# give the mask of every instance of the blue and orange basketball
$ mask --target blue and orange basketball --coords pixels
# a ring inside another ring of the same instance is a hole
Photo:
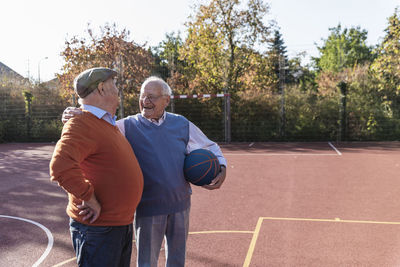
[[[210,184],[211,182],[217,175],[220,171],[220,167],[219,162],[217,158],[211,151],[204,149],[196,149],[187,155],[184,162],[184,173],[186,180],[195,185],[200,186]]]

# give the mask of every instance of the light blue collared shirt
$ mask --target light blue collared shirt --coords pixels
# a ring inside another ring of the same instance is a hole
[[[83,104],[81,106],[84,110],[88,111],[100,119],[102,119],[115,126],[116,124],[116,120],[117,116],[113,116],[108,112],[102,109],[91,105]]]

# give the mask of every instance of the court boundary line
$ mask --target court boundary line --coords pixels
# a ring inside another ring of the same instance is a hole
[[[259,234],[263,220],[264,220],[263,217],[259,217],[254,233],[250,244],[249,249],[247,253],[243,267],[248,267],[250,264],[254,251],[255,247]]]
[[[315,222],[321,222],[342,223],[366,224],[394,225],[400,225],[400,222],[375,221],[361,220],[343,220],[339,218],[329,219],[323,219],[301,218],[279,217],[259,217],[253,235],[243,266],[244,267],[249,267],[251,262],[256,244],[261,228],[263,221],[280,221]]]
[[[327,143],[335,150],[337,154],[341,156],[343,154],[330,142]]]
[[[265,220],[271,220],[292,221],[298,221],[319,222],[327,222],[344,223],[348,223],[369,224],[374,224],[393,225],[400,225],[400,222],[394,222],[378,221],[358,220],[343,220],[339,218],[329,219],[320,219],[300,218],[280,217],[259,217]]]
[[[41,256],[32,266],[32,267],[36,267],[38,266],[43,262],[50,252],[53,246],[54,240],[53,236],[50,230],[41,224],[32,220],[27,219],[19,217],[10,216],[4,215],[0,215],[0,218],[5,218],[18,220],[30,223],[42,229],[46,234],[48,239],[48,243],[45,251]]]
[[[328,145],[336,152],[334,153],[224,153],[224,155],[235,156],[342,156],[342,153],[330,142],[328,142]],[[250,147],[255,143],[252,143],[248,146]]]

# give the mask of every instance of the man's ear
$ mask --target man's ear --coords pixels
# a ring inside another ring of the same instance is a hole
[[[102,82],[100,82],[97,87],[97,89],[100,95],[103,96],[104,95],[104,91],[103,86],[104,88],[104,83]]]

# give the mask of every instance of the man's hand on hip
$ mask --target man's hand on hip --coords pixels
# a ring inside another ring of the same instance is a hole
[[[100,214],[101,210],[101,206],[99,202],[97,200],[95,196],[95,194],[93,194],[89,201],[82,201],[82,204],[77,206],[81,211],[80,210],[79,215],[83,215],[84,216],[83,219],[84,221],[89,220],[90,223],[92,223],[97,220]]]

